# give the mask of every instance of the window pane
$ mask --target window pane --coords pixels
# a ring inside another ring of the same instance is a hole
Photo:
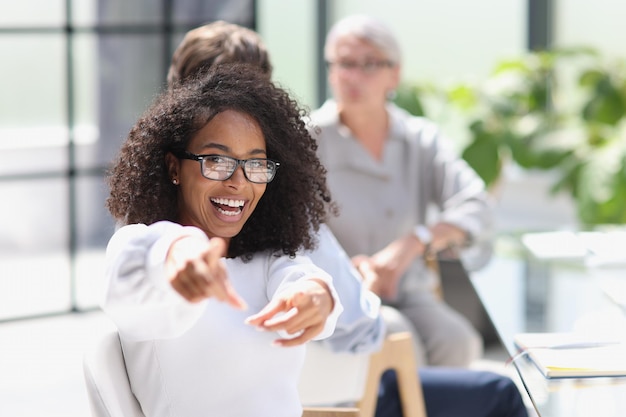
[[[108,196],[108,189],[105,184],[103,177],[99,176],[79,176],[76,180],[76,221],[78,245],[80,249],[89,249],[93,248],[100,249],[105,247],[114,232],[115,227],[113,219],[105,205],[105,201]]]
[[[617,57],[621,59],[626,55],[626,46],[623,41],[626,30],[624,26],[624,18],[626,11],[626,2],[615,0],[598,0],[591,2],[580,0],[570,0],[566,2],[555,1],[555,12],[554,41],[557,46],[562,47],[583,46],[596,48],[609,57]]]
[[[0,130],[0,138],[7,142],[14,141],[15,146],[8,145],[0,147],[0,176],[6,176],[29,174],[57,174],[66,170],[68,162],[68,152],[67,147],[62,144],[58,144],[47,146],[32,147],[23,145],[23,141],[29,140],[33,138],[43,138],[53,136],[60,141],[64,133],[63,128],[51,129],[43,128],[39,129],[25,127],[14,130]]]
[[[77,165],[82,168],[108,164],[115,155],[136,119],[144,112],[163,85],[166,70],[163,63],[163,49],[162,37],[158,35],[109,34],[101,35],[98,42],[89,35],[84,35],[77,40],[76,72],[81,88],[75,95],[79,124],[84,127],[84,134],[77,135]],[[89,48],[94,45],[98,46],[94,50]],[[78,137],[85,140],[79,143]]]
[[[145,0],[72,0],[72,15],[73,23],[79,25],[86,25],[93,26],[97,24],[106,25],[148,24],[162,22],[162,7],[163,1]]]
[[[252,28],[254,21],[254,0],[205,1],[189,0],[179,0],[174,2],[174,23],[183,25],[192,23],[196,26],[210,21],[218,20],[222,20],[247,26]]]
[[[71,18],[71,24],[79,26],[94,26],[97,21],[97,0],[71,0],[71,9],[72,13]]]
[[[4,98],[11,97],[0,101],[0,128],[17,125],[56,126],[64,124],[65,120],[64,106],[65,79],[65,57],[64,36],[59,34],[11,35],[0,35],[0,53],[2,57],[2,76],[0,80],[0,90]]]
[[[98,44],[96,35],[90,34],[86,35],[82,34],[76,34],[73,39],[73,79],[74,121],[75,125],[74,130],[74,140],[76,145],[80,146],[94,143],[97,139],[98,135],[97,117],[98,107],[98,100],[97,102],[99,69],[98,64],[98,54],[97,50]]]
[[[96,306],[101,294],[100,287],[105,248],[114,230],[114,223],[104,205],[107,194],[103,174],[132,126],[164,86],[172,48],[170,36],[178,44],[186,28],[219,18],[253,26],[254,0],[179,0],[169,1],[137,0],[20,0],[0,7],[0,53],[3,57],[0,90],[5,100],[0,100],[0,190],[6,201],[0,227],[0,319],[69,311],[71,307],[88,308]],[[75,198],[70,202],[70,184],[75,184]],[[76,238],[76,253],[71,253],[70,240]],[[171,26],[177,15],[180,26]],[[226,6],[214,6],[222,1]]]
[[[7,173],[42,172],[61,169],[66,161],[64,146],[68,143],[68,132],[66,127],[65,96],[65,53],[63,36],[55,34],[39,35],[0,35],[0,55],[4,57],[2,63],[3,77],[0,78],[0,89],[2,96],[9,99],[0,100],[0,176]]]
[[[114,222],[105,206],[105,202],[108,192],[103,181],[102,177],[78,177],[77,182],[77,211],[76,209],[78,250],[76,262],[76,296],[78,308],[88,308],[97,306],[102,294],[101,286],[104,272],[104,256],[107,243],[114,232]]]
[[[0,218],[0,295],[0,319],[67,310],[70,306],[70,267],[68,249],[68,215],[67,186],[64,178],[0,183],[0,193],[3,197],[2,214]]]
[[[0,26],[7,27],[21,27],[26,26],[30,27],[49,26],[63,26],[65,22],[65,0],[20,0],[18,1],[5,1],[0,3]]]

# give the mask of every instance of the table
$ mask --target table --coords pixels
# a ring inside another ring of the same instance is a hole
[[[624,290],[622,295],[626,300],[626,263],[615,262],[603,265],[589,266],[585,256],[565,258],[541,258],[525,249],[518,238],[506,237],[510,257],[500,259],[499,271],[490,271],[491,278],[485,279],[480,276],[471,279],[474,287],[509,354],[513,356],[516,352],[513,342],[514,335],[521,332],[560,332],[579,331],[594,335],[617,335],[626,334],[626,317],[620,297],[608,297],[618,284]],[[546,379],[532,363],[523,357],[513,363],[540,417],[626,417],[626,377],[569,379]],[[516,243],[518,252],[510,250]]]

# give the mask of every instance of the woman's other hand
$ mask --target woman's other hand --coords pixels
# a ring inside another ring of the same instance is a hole
[[[245,302],[235,291],[229,282],[226,269],[221,259],[227,252],[227,243],[222,238],[213,238],[208,241],[189,236],[176,240],[171,246],[167,254],[166,267],[167,274],[171,285],[180,295],[190,302],[198,302],[207,298],[214,298],[220,301],[225,302],[238,309],[245,310],[247,307]]]
[[[277,295],[258,313],[246,319],[246,323],[267,331],[283,331],[296,337],[274,340],[276,345],[286,347],[300,345],[312,339],[323,330],[327,319],[334,307],[334,302],[328,287],[322,280],[308,279],[295,283],[287,290]]]

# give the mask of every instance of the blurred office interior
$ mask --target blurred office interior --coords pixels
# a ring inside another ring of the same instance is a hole
[[[18,330],[23,324],[45,327],[51,317],[96,316],[97,326],[77,324],[80,333],[109,326],[97,313],[98,285],[103,269],[104,248],[115,227],[104,206],[107,191],[103,179],[107,166],[133,123],[164,85],[171,54],[187,30],[210,21],[221,19],[253,28],[264,37],[273,61],[276,81],[291,90],[297,99],[313,109],[328,96],[322,49],[326,29],[341,17],[355,13],[374,14],[389,23],[399,37],[404,54],[403,78],[414,80],[481,80],[488,76],[496,61],[531,50],[559,46],[582,45],[596,48],[608,56],[626,58],[622,17],[626,12],[626,3],[619,0],[472,0],[385,0],[25,0],[0,2],[0,193],[0,332],[7,331],[0,339],[0,352],[30,352],[10,344],[25,335]],[[550,172],[527,172],[511,167],[497,190],[496,224],[498,232],[563,229],[577,226],[576,213],[569,197],[549,195]],[[3,353],[0,357],[0,375],[8,375],[2,370],[12,359]],[[494,263],[476,274],[490,274],[501,260],[496,254]],[[59,328],[44,337],[69,337]],[[44,415],[70,415],[61,411]],[[46,339],[34,339],[33,343],[46,343]]]

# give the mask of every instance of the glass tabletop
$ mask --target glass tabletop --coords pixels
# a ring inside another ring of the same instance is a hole
[[[497,269],[481,275],[492,277],[486,280],[479,274],[472,282],[502,341],[512,358],[517,351],[513,341],[516,334],[532,332],[577,332],[593,338],[619,337],[626,339],[626,262],[590,263],[585,255],[566,257],[541,257],[531,251],[523,244],[520,236],[505,236],[498,241],[499,252]],[[626,416],[626,377],[610,377],[546,379],[532,362],[522,355],[513,362],[540,417],[575,417],[580,416],[609,417]]]

